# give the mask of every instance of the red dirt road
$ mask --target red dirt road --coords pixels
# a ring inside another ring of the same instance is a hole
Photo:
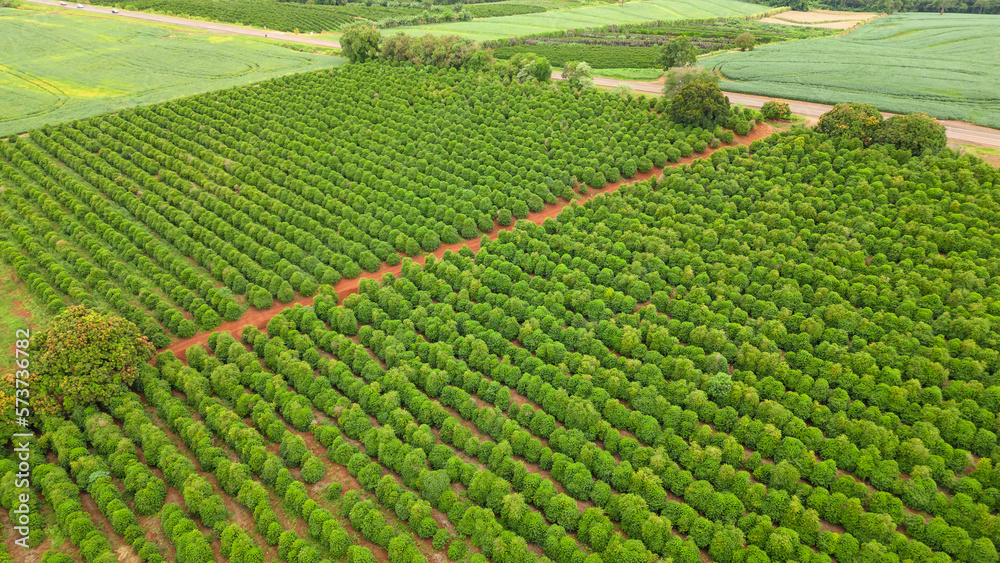
[[[252,325],[262,330],[270,319],[285,309],[299,304],[308,306],[313,303],[313,297],[300,297],[289,303],[275,303],[271,308],[264,310],[251,309],[236,321],[222,323],[219,327],[211,331],[202,332],[190,338],[177,341],[159,351],[170,350],[180,359],[186,362],[186,350],[195,343],[205,347],[209,336],[212,332],[227,331],[239,341],[243,326]],[[384,265],[377,272],[363,272],[360,277],[340,280],[334,287],[341,302],[348,296],[357,292],[360,280],[367,278],[379,279],[386,273],[396,276],[400,274],[402,265],[393,266]],[[646,173],[637,173],[635,177],[610,184],[599,190],[592,190],[572,201],[582,203],[598,195],[612,193],[624,185],[646,180],[662,172],[663,168],[656,168]],[[432,254],[439,259],[449,250],[455,252],[467,245],[474,253],[480,249],[482,237],[452,244],[443,244],[432,253],[425,254],[411,258],[415,263],[424,264],[427,254]],[[547,205],[539,212],[529,214],[525,219],[540,225],[545,219],[556,216],[570,201],[561,199],[555,204]],[[739,136],[730,144],[724,144],[718,148],[729,146],[748,145],[753,141],[767,136],[774,130],[769,124],[763,124],[756,127],[749,135]],[[668,167],[683,165],[708,156],[717,149],[709,149],[701,155],[682,158],[678,163],[667,164]],[[491,240],[495,239],[501,231],[513,229],[513,225],[503,227],[496,224],[492,231],[483,235]]]

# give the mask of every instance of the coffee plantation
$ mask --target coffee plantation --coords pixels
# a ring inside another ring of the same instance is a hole
[[[422,71],[371,64],[325,73],[297,75],[262,84],[33,131],[28,138],[12,137],[0,147],[0,174],[5,180],[0,217],[7,229],[0,251],[53,313],[67,303],[105,304],[137,324],[157,347],[168,344],[167,332],[186,337],[239,318],[248,307],[263,309],[316,293],[317,287],[400,263],[400,254],[413,256],[493,230],[499,217],[523,218],[560,198],[571,198],[580,183],[596,188],[691,154],[691,140],[712,141],[714,133],[676,127],[642,100],[505,85],[464,72]]]
[[[765,137],[761,113],[733,106],[706,129],[673,124],[674,102],[514,79],[494,73],[377,61],[266,82],[40,129],[0,143],[0,258],[53,314],[80,303],[130,319],[159,349],[152,361],[140,354],[118,391],[61,403],[66,412],[34,416],[34,436],[0,459],[0,506],[31,524],[27,540],[43,562],[318,563],[703,563],[1000,563],[1000,416],[999,171],[978,159],[940,147],[851,134],[829,115],[816,130],[793,126]],[[0,561],[23,560],[22,549],[8,541]],[[86,335],[66,335],[75,355]],[[31,480],[19,481],[20,463],[31,465]],[[778,103],[767,114],[786,117]]]

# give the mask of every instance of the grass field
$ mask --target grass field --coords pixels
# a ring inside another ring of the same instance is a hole
[[[596,69],[594,74],[599,76],[624,80],[651,81],[658,79],[663,73],[662,69],[650,68],[608,68],[604,69]]]
[[[122,7],[131,10],[177,15],[213,21],[286,31],[317,32],[337,30],[343,25],[359,19],[375,21],[394,16],[409,16],[421,14],[423,10],[417,7],[395,7],[367,6],[361,3],[353,3],[346,5],[318,5],[295,2],[279,2],[271,0],[91,0],[93,4]]]
[[[898,14],[878,19],[845,36],[764,46],[750,52],[730,53],[704,59],[699,63],[721,69],[727,81],[723,84],[726,90],[825,103],[856,101],[873,103],[883,111],[902,112],[922,111],[939,118],[963,120],[990,127],[1000,127],[1000,94],[995,87],[1000,81],[1000,70],[995,57],[1000,51],[1000,15],[978,15]]]
[[[189,32],[155,25],[132,23],[99,17],[21,9],[0,9],[0,135],[18,133],[44,125],[82,118],[141,104],[146,104],[257,81],[285,74],[339,65],[343,59],[297,52],[253,38]]]
[[[23,283],[17,278],[13,269],[9,266],[0,264],[0,348],[3,352],[0,356],[0,375],[14,368],[15,356],[9,352],[17,339],[22,338],[17,331],[28,329],[36,331],[45,328],[51,318],[50,313],[34,299]]]
[[[733,0],[709,0],[697,2],[693,0],[649,0],[627,3],[623,7],[618,4],[542,13],[479,19],[473,21],[394,28],[382,31],[387,35],[401,32],[413,35],[435,34],[440,35],[457,35],[480,41],[498,39],[571,29],[659,20],[669,20],[749,15],[767,11],[766,7]]]

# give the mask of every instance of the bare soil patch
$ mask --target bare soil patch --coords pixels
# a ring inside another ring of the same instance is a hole
[[[140,563],[140,559],[132,548],[121,535],[114,531],[113,527],[108,519],[100,510],[96,502],[89,493],[81,493],[80,498],[84,510],[95,524],[98,530],[107,536],[111,544],[112,549],[121,563]]]
[[[12,312],[17,316],[21,318],[26,320],[30,320],[32,314],[24,308],[22,302],[16,299],[13,301],[14,307]]]
[[[881,15],[876,13],[862,12],[846,12],[823,10],[815,10],[806,12],[793,11],[784,12],[775,16],[764,18],[759,21],[766,23],[784,25],[803,26],[833,29],[848,29],[860,23]]]

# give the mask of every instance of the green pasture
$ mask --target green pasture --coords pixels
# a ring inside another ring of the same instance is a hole
[[[623,80],[644,81],[653,81],[658,79],[663,74],[663,70],[658,68],[603,68],[601,69],[594,69],[594,75],[603,77]]]
[[[722,70],[725,90],[824,103],[856,101],[872,103],[881,110],[902,113],[921,111],[943,119],[958,119],[992,127],[1000,127],[1000,66],[996,63],[1000,48],[1000,15],[909,13],[879,18],[844,36],[761,46],[753,51],[728,53],[702,59],[700,64]]]
[[[125,108],[263,80],[288,73],[312,70],[344,64],[344,59],[293,51],[257,38],[186,31],[176,28],[126,21],[107,16],[21,9],[0,9],[0,135],[24,132],[30,129]]]
[[[571,29],[596,27],[609,25],[650,21],[739,16],[751,15],[767,11],[767,7],[734,0],[647,0],[627,3],[623,6],[616,4],[540,13],[477,19],[472,21],[400,27],[383,30],[384,36],[401,32],[413,35],[435,34],[440,35],[456,35],[480,41],[491,40]]]

